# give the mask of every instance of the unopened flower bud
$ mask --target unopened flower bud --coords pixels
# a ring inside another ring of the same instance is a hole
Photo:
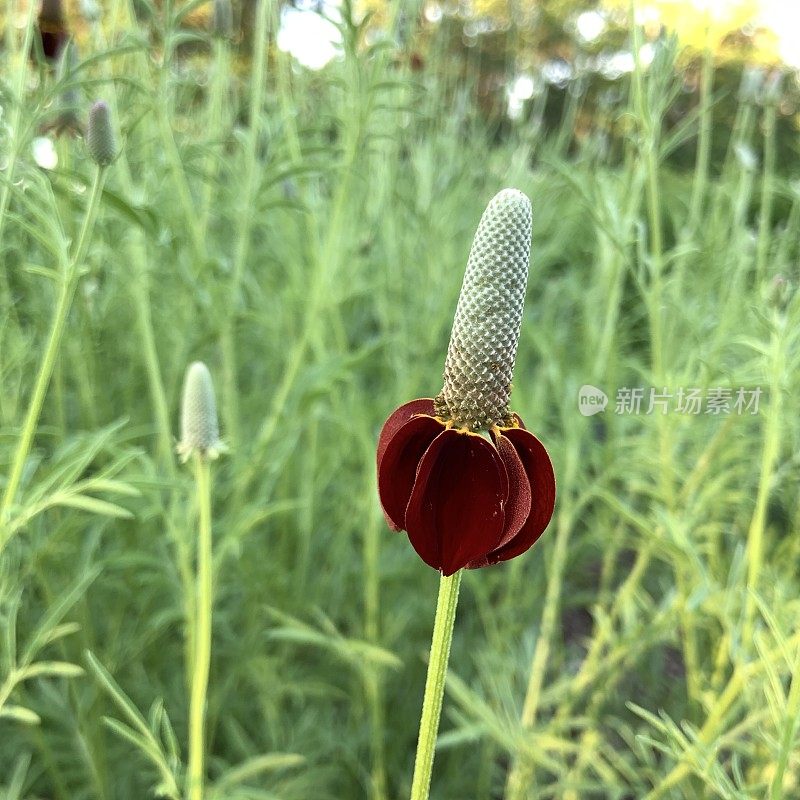
[[[103,101],[96,101],[90,108],[86,140],[88,152],[95,163],[102,167],[108,166],[114,159],[116,155],[116,143],[110,119],[109,106]]]
[[[194,453],[210,459],[215,459],[227,449],[220,439],[215,394],[211,376],[205,364],[199,361],[191,364],[187,371],[183,388],[181,422],[181,441],[176,449],[184,463]]]

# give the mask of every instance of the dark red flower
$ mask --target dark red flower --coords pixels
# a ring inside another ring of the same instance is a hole
[[[395,530],[405,530],[414,549],[426,563],[448,576],[464,567],[477,568],[513,558],[527,551],[544,531],[552,515],[555,501],[555,479],[550,459],[542,443],[526,429],[517,415],[510,416],[511,426],[492,426],[488,438],[437,417],[433,399],[423,398],[406,403],[391,414],[380,433],[377,455],[379,497],[388,523]]]
[[[519,417],[508,410],[528,274],[532,217],[530,200],[518,190],[507,189],[493,197],[482,217],[471,248],[456,311],[444,369],[442,392],[434,399],[417,399],[398,408],[386,421],[380,435],[377,452],[378,488],[383,510],[391,528],[406,531],[415,550],[426,563],[449,576],[464,567],[479,568],[515,557],[529,549],[544,531],[552,515],[555,501],[555,479],[549,456],[540,441],[526,429]]]

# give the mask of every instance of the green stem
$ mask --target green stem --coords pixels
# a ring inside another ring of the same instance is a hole
[[[302,331],[296,339],[283,371],[282,381],[274,394],[269,413],[256,436],[255,454],[248,469],[240,483],[243,492],[257,474],[258,453],[265,453],[277,430],[295,381],[305,362],[306,350],[311,346],[315,330],[329,295],[326,291],[338,269],[341,247],[336,248],[337,243],[341,244],[341,230],[343,225],[346,202],[350,196],[350,178],[358,150],[354,147],[345,160],[346,165],[342,171],[345,177],[339,187],[330,217],[330,223],[321,251],[317,257],[314,273],[310,279]],[[314,218],[308,218],[309,225],[313,227],[315,223]],[[341,330],[334,330],[332,336],[341,335]],[[343,350],[344,345],[341,339],[336,344]]]
[[[170,478],[174,477],[174,455],[168,405],[162,379],[149,299],[149,279],[148,270],[141,240],[137,234],[135,243],[130,243],[129,248],[133,253],[133,262],[135,269],[131,290],[134,302],[135,322],[142,346],[142,357],[148,380],[148,387],[157,425],[157,445],[160,465]]]
[[[172,3],[168,1],[164,6],[164,15],[168,25],[165,33],[163,54],[158,68],[158,96],[154,98],[154,110],[163,150],[176,192],[177,204],[183,212],[185,231],[189,239],[197,272],[202,270],[205,259],[204,234],[201,229],[196,207],[178,146],[175,139],[170,111],[172,92],[170,84],[170,67],[173,51],[173,28]]]
[[[770,800],[784,800],[784,777],[790,757],[793,751],[793,745],[800,721],[800,648],[798,648],[791,680],[786,710],[786,719],[781,740],[780,750],[775,772],[770,789]]]
[[[205,262],[205,250],[203,244],[203,234],[200,229],[195,210],[195,205],[185,173],[179,150],[175,140],[168,110],[164,105],[164,98],[167,92],[166,80],[162,80],[160,91],[160,98],[155,99],[156,109],[156,117],[168,169],[173,180],[179,208],[183,211],[184,224],[195,263],[195,268],[199,272]]]
[[[775,132],[777,109],[773,103],[766,108],[764,115],[764,158],[760,199],[760,209],[756,264],[756,274],[757,286],[766,278],[767,264],[771,234],[771,219],[773,192],[772,188],[775,165]]]
[[[366,641],[380,645],[380,570],[379,566],[380,550],[380,536],[378,510],[371,504],[363,542],[363,552],[365,632]],[[377,668],[369,668],[365,675],[365,688],[369,707],[371,730],[371,764],[370,796],[371,800],[384,800],[387,796],[384,750],[384,718],[382,680],[382,672]],[[377,488],[374,484],[374,469],[369,459],[369,497],[375,496]],[[372,447],[370,440],[370,456]]]
[[[64,273],[46,347],[39,369],[12,465],[0,508],[0,523],[5,523],[10,509],[15,501],[24,468],[41,413],[44,400],[56,362],[64,329],[80,274],[79,267],[86,251],[98,210],[106,170],[99,166],[96,171],[87,210],[74,253]],[[5,536],[0,536],[0,551],[5,543]]]
[[[134,228],[128,241],[128,258],[132,266],[133,281],[131,290],[135,307],[136,325],[141,341],[141,349],[153,411],[157,425],[157,446],[160,466],[171,480],[174,476],[173,439],[165,388],[163,383],[151,311],[149,267],[145,238],[140,228]],[[115,170],[127,196],[140,203],[145,201],[144,192],[135,187],[131,168],[127,158],[126,150],[122,150],[115,163]],[[127,30],[135,26],[135,13],[128,3],[117,0],[109,11],[108,18],[118,21],[121,30]],[[101,65],[106,84],[107,97],[116,118],[119,105],[112,71],[109,60],[101,60]],[[98,53],[107,51],[108,46],[102,25],[94,25],[95,48]],[[140,60],[138,70],[143,76],[150,67]],[[143,142],[137,142],[137,148],[146,162],[147,157],[143,150]]]
[[[368,668],[364,677],[364,686],[368,704],[371,732],[371,767],[369,796],[370,800],[383,800],[387,797],[386,776],[384,761],[384,748],[383,731],[384,723],[382,682],[378,668]]]
[[[712,124],[711,101],[715,68],[713,51],[707,46],[704,51],[702,68],[700,94],[700,108],[699,131],[695,169],[689,215],[689,224],[694,230],[698,226],[708,183]]]
[[[195,473],[199,519],[195,627],[195,647],[190,704],[189,752],[188,763],[188,800],[203,800],[206,699],[209,680],[211,652],[213,588],[212,571],[211,490],[210,470],[208,460],[200,454],[195,454]]]
[[[214,42],[214,57],[208,97],[208,110],[207,121],[210,144],[215,150],[206,157],[204,170],[205,187],[204,185],[200,229],[206,231],[208,227],[211,205],[219,174],[219,159],[225,146],[223,139],[228,132],[230,116],[226,101],[230,88],[230,56],[227,39],[217,38]]]
[[[649,230],[651,269],[650,297],[651,357],[654,378],[658,384],[663,381],[662,269],[663,265],[663,238],[660,199],[658,145],[659,133],[653,111],[645,90],[643,70],[640,60],[641,32],[635,23],[634,6],[632,1],[630,14],[635,67],[633,75],[633,97],[642,140],[640,146],[646,173],[646,195]]]
[[[782,647],[768,653],[760,659],[751,661],[744,665],[735,668],[724,689],[709,707],[709,712],[705,722],[696,734],[696,743],[684,753],[670,771],[642,800],[658,800],[691,774],[690,757],[714,740],[719,734],[728,713],[737,700],[741,699],[744,688],[750,680],[776,661],[783,658],[784,648]],[[797,633],[786,642],[786,648],[800,646],[800,633]]]
[[[0,193],[0,243],[2,243],[14,179],[14,170],[22,145],[20,128],[22,123],[22,113],[25,106],[23,99],[27,74],[28,55],[31,49],[34,27],[38,4],[29,3],[20,51],[15,51],[14,44],[16,37],[13,31],[14,27],[11,23],[6,25],[6,44],[9,52],[7,65],[11,67],[16,59],[16,79],[9,123],[8,164],[8,173]],[[0,273],[0,288],[4,302],[4,307],[8,307],[10,289],[5,267]],[[16,13],[18,8],[9,13]]]
[[[434,752],[438,731],[448,663],[453,631],[462,571],[461,570],[450,576],[441,578],[436,611],[420,724],[411,795],[411,800],[428,800],[434,757]]]
[[[254,215],[252,209],[259,183],[258,148],[262,127],[261,120],[265,94],[271,4],[265,0],[261,0],[257,9],[255,36],[255,49],[252,66],[248,137],[244,157],[245,176],[244,187],[240,194],[241,204],[237,211],[236,244],[230,284],[228,288],[228,307],[221,331],[221,341],[223,381],[222,387],[223,405],[227,415],[226,422],[228,440],[234,449],[240,444],[239,421],[238,363],[236,347],[236,321],[241,309],[240,294],[249,252]]]
[[[784,348],[784,330],[779,330],[773,334],[770,392],[760,469],[760,474],[754,513],[748,531],[746,552],[748,569],[747,576],[747,594],[742,635],[742,640],[748,647],[752,640],[757,601],[756,599],[763,561],[764,537],[768,502],[773,480],[774,470],[780,451],[781,437],[781,377],[785,355]]]
[[[659,144],[661,116],[652,106],[645,90],[643,70],[639,55],[641,47],[641,32],[635,21],[634,2],[630,3],[630,19],[635,67],[633,75],[633,98],[640,128],[642,156],[645,164],[646,182],[646,196],[649,232],[650,258],[650,279],[649,292],[646,299],[649,312],[651,343],[651,365],[654,383],[660,387],[665,385],[665,362],[663,308],[663,274],[664,254],[661,206],[660,202],[661,190],[659,182]],[[671,466],[672,461],[667,417],[658,414],[659,448],[662,467],[660,471],[662,494],[668,507],[673,507],[674,497]]]
[[[570,514],[564,513],[560,518],[554,549],[549,571],[550,577],[546,592],[546,597],[541,626],[532,661],[529,680],[520,721],[524,730],[530,731],[535,724],[545,675],[549,660],[551,642],[557,626],[563,579],[567,558],[569,537],[572,527],[572,519]],[[522,754],[518,754],[516,761],[508,777],[505,797],[509,800],[524,800],[534,779],[534,763]]]

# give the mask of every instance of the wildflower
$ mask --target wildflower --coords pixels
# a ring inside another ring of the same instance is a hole
[[[406,531],[413,547],[424,561],[447,576],[464,567],[476,568],[511,559],[527,551],[543,533],[552,515],[555,499],[555,477],[546,449],[508,405],[527,280],[530,245],[531,212],[529,199],[519,191],[506,189],[493,198],[482,217],[472,246],[457,307],[445,365],[443,390],[435,399],[421,398],[402,405],[391,414],[381,430],[377,453],[378,484],[381,503],[390,528]]]
[[[199,361],[191,364],[187,371],[183,388],[181,422],[181,440],[176,449],[184,463],[195,453],[212,460],[228,449],[220,439],[214,389],[210,373],[205,364]]]
[[[116,143],[110,119],[109,106],[103,101],[96,101],[90,109],[87,130],[86,141],[88,152],[95,163],[102,167],[109,166],[116,156]]]

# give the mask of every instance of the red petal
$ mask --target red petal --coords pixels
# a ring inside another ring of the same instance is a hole
[[[405,512],[413,487],[417,469],[423,455],[435,438],[444,430],[444,426],[433,417],[424,415],[407,417],[403,423],[399,421],[401,416],[398,412],[425,401],[415,401],[402,407],[389,418],[382,431],[378,449],[378,487],[381,504],[388,524],[395,530],[403,530],[405,526]]]
[[[414,400],[402,405],[393,411],[384,424],[380,433],[377,450],[377,462],[379,467],[383,455],[389,442],[401,427],[415,415],[424,414],[430,416],[435,416],[433,400],[429,398],[423,398]]]
[[[530,515],[522,528],[515,537],[489,554],[487,561],[491,564],[513,558],[527,551],[538,539],[546,528],[553,514],[556,492],[555,478],[551,461],[546,450],[540,441],[528,431],[521,428],[502,429],[502,436],[508,439],[518,454],[529,481],[532,501]]]
[[[506,469],[509,483],[509,495],[505,507],[505,527],[498,547],[502,547],[517,535],[525,524],[531,512],[532,500],[531,485],[520,456],[511,441],[505,435],[499,434],[494,438],[497,449]]]
[[[509,492],[504,511],[505,515],[505,521],[504,530],[497,548],[498,549],[512,540],[521,530],[525,524],[530,514],[532,501],[530,483],[520,457],[508,438],[499,433],[492,432],[492,437],[494,441],[507,472],[509,485]],[[469,563],[467,568],[474,569],[484,567],[491,564],[488,553],[482,557]]]
[[[495,447],[483,437],[450,429],[440,434],[429,447],[421,461],[406,512],[406,529],[413,547],[426,563],[449,576],[470,562],[495,549],[502,535],[504,523],[503,506],[508,494],[508,481],[503,464]]]

